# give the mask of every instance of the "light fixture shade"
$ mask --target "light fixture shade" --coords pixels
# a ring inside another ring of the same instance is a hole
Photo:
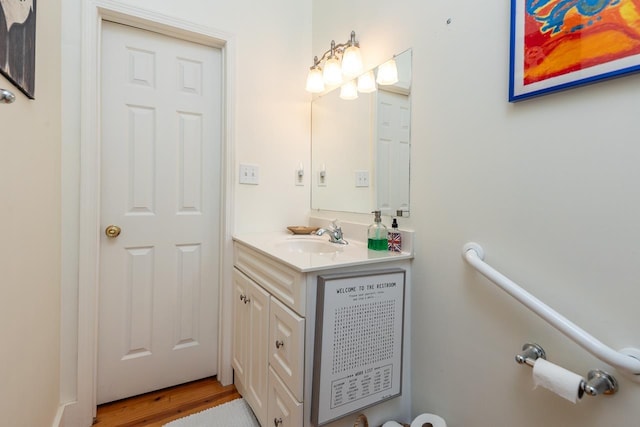
[[[343,54],[342,63],[342,71],[343,75],[347,78],[352,78],[357,76],[361,74],[363,70],[363,66],[361,54],[359,47],[354,45],[347,47]]]
[[[340,94],[340,98],[346,100],[353,100],[358,98],[358,93],[356,84],[355,80],[350,80],[341,86]]]
[[[371,70],[359,76],[357,80],[357,90],[362,93],[368,93],[373,92],[377,89],[374,74],[372,70]]]
[[[342,71],[339,60],[336,56],[330,56],[326,61],[324,65],[324,69],[323,74],[325,84],[330,85],[338,85],[342,83]]]
[[[307,77],[306,88],[307,92],[316,93],[324,92],[325,88],[322,71],[319,67],[316,66],[311,68],[309,72]]]
[[[390,60],[382,64],[378,68],[377,83],[381,85],[390,85],[398,82],[398,73],[396,63],[394,59],[390,59]]]

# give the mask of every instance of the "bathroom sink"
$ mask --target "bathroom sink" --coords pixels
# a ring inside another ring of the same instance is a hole
[[[357,229],[350,234],[346,236],[350,244],[344,245],[330,242],[328,236],[306,235],[294,235],[281,231],[271,232],[249,233],[234,236],[235,243],[256,251],[260,254],[270,257],[301,272],[308,272],[368,264],[374,264],[387,261],[396,261],[413,258],[412,251],[397,253],[396,252],[368,250],[367,243],[357,239]],[[404,239],[412,233],[407,231],[407,236],[403,236],[403,243],[412,241]],[[359,233],[366,236],[366,227]]]
[[[298,253],[327,254],[332,254],[338,252],[342,252],[344,249],[344,245],[336,244],[323,240],[312,238],[290,238],[276,244],[279,249],[283,249],[289,252]]]

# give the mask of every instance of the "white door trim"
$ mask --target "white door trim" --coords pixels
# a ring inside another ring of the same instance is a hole
[[[222,195],[220,265],[220,303],[218,377],[223,384],[230,384],[232,380],[231,357],[231,276],[232,266],[233,194],[234,90],[235,39],[233,35],[207,27],[135,7],[112,0],[94,0],[84,2],[81,62],[81,77],[80,184],[78,295],[78,346],[76,403],[66,406],[63,425],[76,426],[90,426],[95,413],[96,401],[96,373],[99,258],[100,220],[100,89],[101,26],[104,20],[120,23],[221,49],[223,58],[223,74]]]

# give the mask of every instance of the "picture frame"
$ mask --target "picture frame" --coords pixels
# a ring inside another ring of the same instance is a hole
[[[317,290],[311,411],[311,419],[314,426],[323,426],[348,415],[357,413],[366,408],[402,395],[402,384],[406,271],[399,268],[319,275],[317,279]]]
[[[629,74],[640,70],[640,22],[632,17],[640,15],[640,2],[636,0],[511,0],[509,102],[514,102],[538,96]]]
[[[31,99],[35,99],[35,61],[36,39],[36,0],[0,0],[0,73]]]

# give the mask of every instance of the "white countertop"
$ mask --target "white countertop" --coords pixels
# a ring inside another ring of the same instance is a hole
[[[303,235],[295,235],[284,232],[270,232],[250,233],[234,235],[233,240],[238,243],[245,245],[265,255],[284,263],[301,272],[308,272],[360,265],[380,263],[414,258],[412,252],[402,252],[376,251],[368,249],[366,243],[347,239],[349,244],[345,245],[330,243],[327,236]],[[310,251],[305,249],[306,245],[318,250]]]

